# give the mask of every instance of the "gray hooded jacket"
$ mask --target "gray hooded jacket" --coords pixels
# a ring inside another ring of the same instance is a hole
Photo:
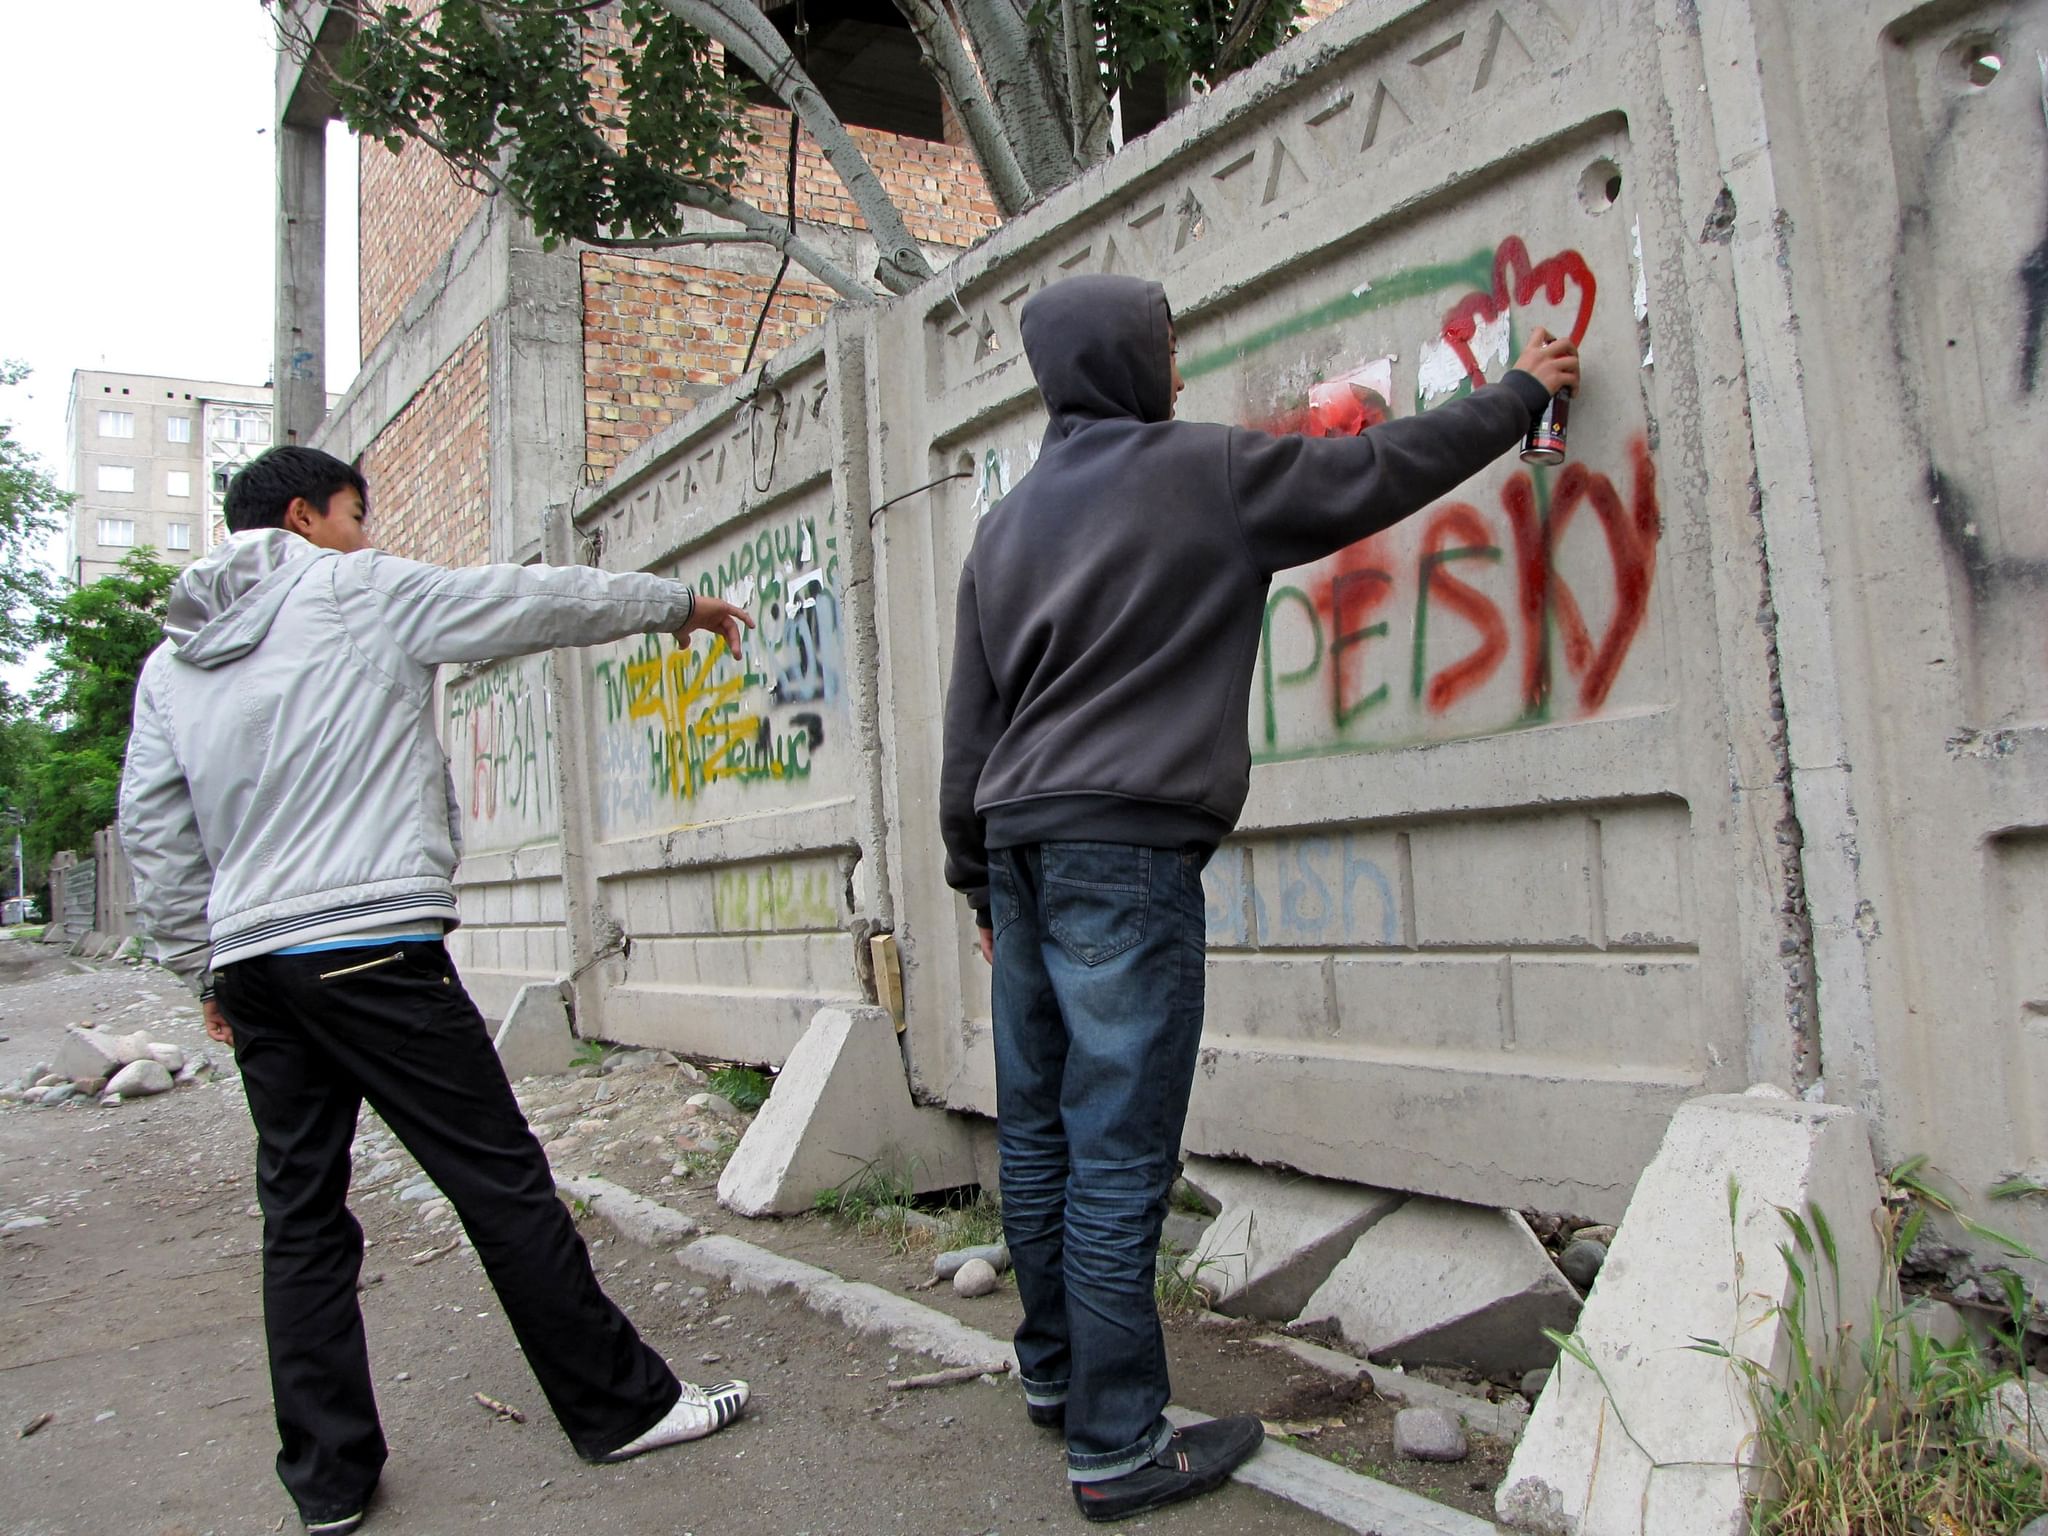
[[[1511,448],[1550,397],[1538,380],[1519,369],[1465,397],[1347,438],[1315,438],[1171,419],[1170,310],[1160,284],[1115,274],[1065,278],[1030,297],[1022,311],[1022,338],[1049,420],[1037,463],[981,521],[960,579],[939,799],[949,882],[986,914],[988,848],[1076,838],[1164,847],[1213,846],[1233,830],[1248,791],[1251,762],[1246,721],[1268,587],[1275,572],[1327,556],[1422,509]]]
[[[436,668],[682,628],[695,607],[688,586],[664,578],[575,567],[492,565],[448,570],[371,551],[337,555],[280,528],[240,532],[178,577],[168,605],[165,642],[148,658],[139,680],[120,800],[121,837],[134,867],[138,916],[160,960],[190,979],[228,962],[344,933],[418,919],[458,920],[452,876],[459,856],[459,810],[433,720]]]

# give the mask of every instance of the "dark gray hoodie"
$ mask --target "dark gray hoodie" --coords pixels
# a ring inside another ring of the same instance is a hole
[[[1245,428],[1171,420],[1170,308],[1159,283],[1099,274],[1061,280],[1030,298],[1022,314],[1022,338],[1050,419],[1037,463],[982,520],[960,578],[953,671],[946,706],[940,808],[949,882],[986,916],[988,848],[1057,840],[1101,840],[1160,847],[1213,846],[1233,830],[1249,789],[1247,713],[1268,588],[1275,572],[1325,557],[1428,506],[1513,446],[1549,398],[1541,383],[1523,371],[1420,415],[1391,421],[1350,439],[1279,436]]]

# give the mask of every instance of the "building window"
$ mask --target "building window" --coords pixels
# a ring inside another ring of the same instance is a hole
[[[167,547],[173,551],[189,551],[191,547],[191,524],[172,522],[167,525]]]
[[[215,436],[224,440],[251,443],[267,443],[271,437],[268,417],[259,412],[224,411],[218,419]]]
[[[165,419],[167,442],[189,444],[192,440],[192,421],[190,417],[182,416],[170,416]]]
[[[191,496],[191,475],[189,471],[179,470],[172,470],[166,472],[166,494],[171,497],[185,498]]]
[[[135,471],[133,466],[102,464],[97,467],[97,489],[102,492],[133,493],[135,489]]]
[[[98,518],[98,543],[104,546],[133,546],[135,541],[135,523],[133,519],[111,518]]]
[[[135,414],[129,411],[101,410],[98,414],[98,428],[100,437],[132,439],[134,435]]]

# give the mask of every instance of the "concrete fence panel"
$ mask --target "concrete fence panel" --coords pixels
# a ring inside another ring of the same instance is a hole
[[[1209,1020],[1189,1148],[1452,1197],[1616,1214],[1682,1098],[1797,1070],[1775,901],[1743,906],[1736,890],[1783,888],[1782,797],[1770,765],[1768,645],[1754,620],[1759,563],[1738,413],[1702,401],[1739,353],[1724,262],[1703,258],[1686,193],[1709,182],[1670,106],[1693,107],[1703,60],[1656,7],[1446,4],[1351,7],[1295,45],[1281,66],[1231,85],[991,241],[883,318],[880,349],[905,361],[879,381],[887,486],[965,475],[888,516],[879,539],[898,873],[915,1076],[923,1090],[962,1109],[994,1110],[986,980],[964,906],[944,887],[931,803],[953,583],[980,514],[1029,466],[1042,423],[1017,334],[1022,301],[1071,271],[1129,271],[1163,280],[1175,309],[1186,390],[1181,414],[1320,436],[1424,410],[1504,371],[1536,325],[1580,340],[1588,363],[1566,466],[1534,469],[1508,457],[1402,526],[1273,583],[1247,723],[1257,766],[1244,824],[1209,869]],[[1159,507],[1159,539],[1173,539],[1173,508]]]
[[[1014,222],[912,294],[832,318],[543,519],[546,557],[677,575],[744,605],[758,622],[739,655],[656,639],[491,668],[448,682],[442,717],[470,830],[462,952],[492,997],[539,976],[569,976],[583,1033],[763,1062],[781,1061],[816,1008],[876,998],[869,937],[891,932],[901,957],[909,1080],[921,1101],[993,1113],[988,987],[965,904],[944,886],[935,811],[955,581],[979,518],[1030,469],[1044,424],[1017,334],[1022,302],[1068,272],[1156,276],[1175,305],[1189,416],[1322,435],[1428,410],[1504,370],[1537,324],[1580,340],[1588,367],[1561,467],[1502,460],[1396,529],[1273,582],[1245,726],[1257,765],[1244,823],[1208,868],[1209,1018],[1189,1149],[1466,1200],[1617,1216],[1680,1100],[1765,1079],[1867,1111],[1885,1156],[1924,1151],[1972,1192],[2048,1163],[2048,627],[2043,313],[2048,313],[2048,7],[2034,0],[1762,6],[1743,0],[1358,0]],[[2048,1243],[2048,1216],[2029,1206],[2007,1223]]]

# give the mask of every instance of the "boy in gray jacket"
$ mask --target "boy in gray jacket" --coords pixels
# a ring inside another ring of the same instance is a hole
[[[1103,274],[1057,281],[1025,303],[1021,336],[1050,420],[1035,466],[982,520],[961,575],[940,791],[948,879],[978,912],[982,953],[992,964],[1003,1220],[1026,1314],[1015,1339],[1028,1413],[1042,1427],[1063,1428],[1076,1504],[1089,1520],[1119,1520],[1217,1487],[1261,1442],[1259,1419],[1242,1414],[1176,1432],[1166,1418],[1167,1364],[1153,1296],[1156,1257],[1204,1022],[1205,862],[1237,823],[1249,786],[1248,705],[1268,587],[1275,572],[1327,556],[1420,510],[1515,445],[1556,389],[1578,384],[1576,350],[1539,330],[1513,372],[1464,398],[1349,438],[1314,439],[1170,419],[1181,385],[1166,294],[1157,283]]]
[[[122,784],[120,826],[136,879],[137,912],[164,963],[200,984],[208,1035],[233,1047],[257,1133],[265,1321],[280,1449],[276,1468],[310,1533],[358,1527],[385,1460],[356,1291],[363,1237],[345,1202],[358,1109],[367,1099],[455,1206],[555,1415],[584,1459],[611,1462],[708,1434],[738,1418],[748,1398],[744,1381],[703,1389],[679,1380],[604,1293],[442,939],[455,923],[459,812],[433,718],[436,668],[654,633],[719,635],[737,651],[745,613],[672,580],[574,567],[495,565],[449,570],[378,554],[367,545],[367,484],[355,468],[315,449],[282,446],[246,465],[227,492],[228,542],[183,572],[171,590],[164,641],[142,669]]]

